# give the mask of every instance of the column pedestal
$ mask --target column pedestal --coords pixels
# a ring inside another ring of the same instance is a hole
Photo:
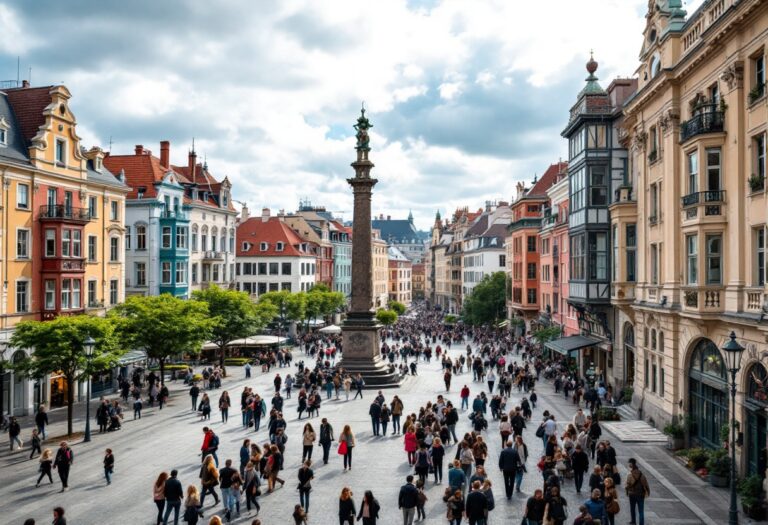
[[[350,313],[342,326],[343,347],[342,360],[338,364],[354,377],[359,373],[365,380],[365,388],[370,389],[394,388],[400,386],[400,376],[397,369],[381,356],[379,331],[381,327],[376,321],[372,313]]]

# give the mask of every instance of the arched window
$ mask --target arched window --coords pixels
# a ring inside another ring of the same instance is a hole
[[[655,329],[651,329],[651,350],[656,351],[657,349],[657,334]]]
[[[690,414],[692,423],[691,430],[691,437],[694,442],[712,448],[721,446],[720,430],[727,421],[728,415],[728,401],[726,369],[719,350],[713,342],[707,339],[702,339],[696,345],[693,351],[689,369]]]
[[[217,251],[217,239],[218,229],[214,226],[211,231],[211,250],[213,251]]]
[[[197,224],[193,224],[191,230],[191,250],[195,253],[198,249],[198,226]]]
[[[201,251],[207,251],[208,249],[208,227],[204,225],[201,230]]]
[[[652,58],[650,64],[651,78],[655,78],[660,72],[661,68],[661,61],[660,57],[657,52]]]

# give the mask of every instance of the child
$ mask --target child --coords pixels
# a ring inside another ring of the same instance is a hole
[[[428,499],[424,491],[424,481],[420,479],[415,483],[418,491],[417,498],[417,520],[422,520],[426,517],[424,509],[425,504]]]
[[[42,454],[41,447],[41,440],[39,436],[39,432],[36,428],[32,432],[32,436],[31,440],[32,444],[32,449],[30,454],[29,459],[33,458],[35,451]]]
[[[105,479],[106,479],[107,485],[111,485],[111,476],[114,470],[114,457],[110,448],[106,448],[105,454],[103,462]]]
[[[297,504],[293,513],[293,518],[296,525],[307,525],[307,515],[302,506]]]
[[[141,419],[141,411],[143,407],[142,399],[139,397],[137,398],[136,398],[133,404],[134,413],[133,414],[133,418],[134,420],[138,418]]]

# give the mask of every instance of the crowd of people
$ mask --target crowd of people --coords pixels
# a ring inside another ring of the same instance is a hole
[[[446,392],[426,397],[420,405],[408,407],[400,396],[376,392],[368,405],[372,437],[399,436],[409,470],[396,499],[404,525],[426,519],[425,504],[437,494],[429,488],[442,484],[441,498],[449,525],[485,525],[497,507],[497,495],[509,501],[519,496],[526,525],[613,524],[623,504],[629,504],[632,524],[644,525],[644,501],[651,489],[634,459],[628,458],[626,479],[621,479],[616,451],[603,435],[597,410],[612,399],[610,386],[586,381],[564,360],[546,358],[531,340],[503,330],[444,324],[441,313],[421,308],[382,331],[382,356],[405,374],[417,374],[419,364],[437,360]],[[258,525],[262,499],[288,483],[294,483],[299,497],[291,517],[297,525],[329,522],[327,516],[317,517],[310,507],[315,461],[328,465],[334,444],[344,472],[352,470],[357,439],[351,425],[337,420],[338,433],[322,412],[324,402],[370,398],[363,377],[349,373],[336,362],[342,351],[340,337],[312,333],[301,338],[299,349],[305,357],[295,362],[291,351],[281,349],[260,358],[262,374],[272,374],[270,392],[245,386],[239,394],[243,439],[238,456],[219,458],[220,440],[210,422],[212,407],[217,407],[222,424],[228,424],[230,411],[237,406],[237,395],[230,396],[224,371],[214,366],[173,376],[187,382],[191,409],[203,423],[198,482],[183,487],[177,469],[160,472],[152,487],[157,525],[182,520],[195,525],[213,511],[208,523],[222,523],[246,514]],[[57,471],[64,491],[68,489],[68,477],[75,455],[65,441],[55,453],[39,446],[47,425],[47,414],[41,406],[32,437],[32,455],[40,453],[38,485]],[[343,486],[338,499],[339,525],[362,521],[364,525],[376,525],[383,509],[395,504],[367,490],[357,505],[351,486]],[[120,394],[124,405],[133,403],[134,418],[141,418],[143,403],[162,409],[170,393],[154,373],[121,381]],[[123,417],[121,401],[104,399],[95,413],[100,433],[120,430]],[[543,408],[535,388],[542,379],[552,382],[556,393],[564,393],[565,403]],[[285,463],[290,423],[294,446],[301,446],[301,461],[296,469]],[[105,482],[110,485],[116,460],[112,450],[106,448],[103,461]],[[10,446],[22,447],[18,422],[10,421]],[[560,490],[571,482],[582,499],[568,503]],[[540,475],[540,486],[528,494],[522,489],[525,478]],[[489,472],[498,467],[504,482],[495,495]],[[554,409],[561,413],[564,407],[574,416],[558,423]],[[286,416],[287,399],[296,410],[296,418]],[[314,446],[322,447],[322,458],[313,459]],[[252,378],[252,366],[245,366],[245,379]],[[457,407],[450,398],[456,394],[460,401]],[[214,500],[212,506],[205,505],[207,495]],[[541,447],[530,442],[541,439]]]

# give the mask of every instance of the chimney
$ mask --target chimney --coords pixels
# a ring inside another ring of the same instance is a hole
[[[242,204],[241,215],[241,221],[245,221],[249,219],[249,212],[248,208],[246,204]]]
[[[22,88],[29,88],[30,86],[30,84],[28,80],[22,80]]]
[[[169,161],[170,147],[170,142],[166,140],[160,142],[160,149],[161,153],[160,158],[160,163],[163,168],[169,169],[170,167]]]
[[[196,153],[194,149],[189,152],[188,161],[188,167],[190,174],[190,178],[193,183],[195,178],[196,162]]]
[[[265,208],[262,209],[262,222],[268,222],[270,217],[270,209],[265,207]]]
[[[144,150],[143,145],[139,145],[141,144],[135,146],[135,155],[142,155],[144,154]]]
[[[389,215],[387,215],[387,221],[391,220],[391,216]]]

